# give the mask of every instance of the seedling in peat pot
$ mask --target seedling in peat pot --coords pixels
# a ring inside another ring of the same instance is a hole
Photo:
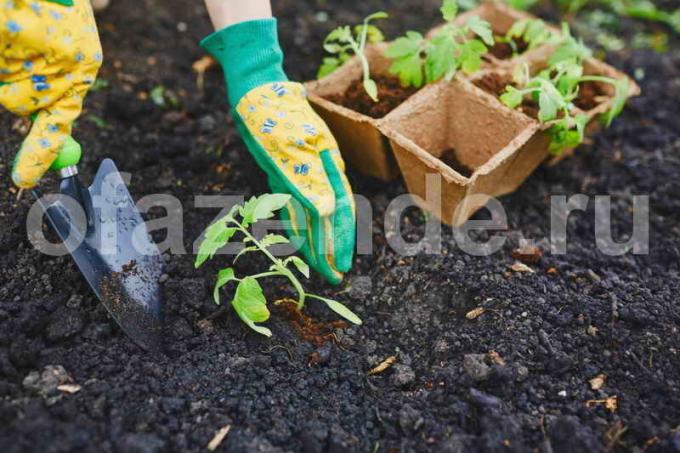
[[[605,122],[608,127],[615,117],[620,114],[629,96],[628,80],[595,75],[584,75],[583,61],[592,54],[589,49],[580,41],[571,36],[568,27],[563,26],[563,41],[549,60],[547,68],[534,76],[530,75],[528,66],[525,64],[518,67],[514,75],[515,85],[508,85],[499,99],[510,108],[519,108],[527,95],[538,104],[538,120],[543,123],[554,122],[548,131],[551,137],[550,152],[556,155],[583,142],[586,126],[589,119],[587,115],[576,113],[574,103],[579,96],[580,84],[587,82],[609,84],[614,87],[615,93],[611,108],[605,116]]]
[[[490,24],[476,16],[470,17],[462,27],[454,23],[458,11],[458,5],[456,0],[444,0],[441,10],[444,19],[447,23],[430,39],[424,38],[422,34],[414,31],[407,32],[405,36],[399,38],[387,49],[386,56],[394,61],[389,72],[399,76],[401,83],[405,86],[421,87],[425,83],[432,83],[444,79],[450,82],[459,69],[469,75],[480,69],[482,62],[482,57],[488,50],[487,46],[493,46],[494,42],[493,35]],[[481,39],[474,38],[470,35],[475,35]]]
[[[323,47],[329,53],[336,56],[324,58],[317,77],[322,78],[332,73],[350,59],[353,53],[361,60],[363,68],[363,82],[364,88],[371,98],[376,102],[378,101],[378,88],[376,82],[371,78],[369,61],[365,54],[366,43],[376,43],[384,41],[384,36],[380,29],[369,22],[374,20],[387,18],[390,16],[385,12],[377,12],[365,18],[363,24],[355,26],[353,31],[350,26],[342,26],[335,29],[325,39]]]
[[[215,303],[220,304],[220,289],[231,282],[238,282],[231,304],[242,321],[255,331],[270,338],[272,332],[267,328],[256,324],[267,321],[270,315],[259,279],[270,277],[286,277],[298,293],[297,308],[301,311],[307,298],[322,301],[334,312],[351,322],[358,325],[362,324],[361,319],[349,309],[339,302],[305,292],[303,287],[293,269],[308,278],[310,270],[307,264],[298,256],[290,256],[284,259],[276,258],[268,248],[278,244],[286,244],[290,241],[281,235],[269,234],[259,240],[249,231],[249,227],[259,221],[271,218],[290,201],[291,196],[283,194],[266,194],[259,197],[254,197],[242,205],[235,205],[229,213],[207,229],[195,262],[196,269],[214,257],[217,251],[229,243],[238,234],[242,237],[241,241],[245,246],[234,259],[234,263],[246,253],[260,253],[267,257],[272,263],[268,271],[254,275],[237,278],[233,268],[226,268],[219,271],[213,295]]]

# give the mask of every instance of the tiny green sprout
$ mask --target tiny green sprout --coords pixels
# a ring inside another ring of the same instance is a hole
[[[309,279],[310,268],[300,257],[292,256],[282,259],[275,257],[270,250],[272,246],[289,243],[288,239],[280,235],[269,234],[258,240],[248,229],[258,221],[272,218],[276,212],[285,207],[291,199],[290,195],[280,194],[266,194],[259,197],[253,197],[242,205],[236,205],[222,218],[207,228],[196,258],[195,267],[200,267],[233,239],[238,233],[242,238],[243,248],[234,259],[234,264],[243,255],[249,253],[260,253],[269,259],[271,265],[268,271],[253,275],[238,278],[232,266],[219,271],[213,293],[214,303],[221,304],[220,290],[231,282],[237,282],[235,294],[231,302],[232,306],[241,320],[253,330],[270,338],[272,334],[269,329],[257,324],[267,321],[270,315],[259,279],[269,277],[286,277],[298,294],[297,309],[302,310],[306,299],[314,299],[324,302],[332,311],[358,326],[362,323],[361,319],[347,307],[336,301],[308,293],[304,289],[294,270]]]
[[[386,56],[392,60],[390,72],[398,76],[402,85],[407,86],[421,87],[426,83],[432,83],[443,79],[451,81],[459,69],[469,75],[480,69],[483,56],[494,43],[493,35],[490,24],[477,16],[472,16],[462,25],[456,25],[455,20],[458,13],[458,4],[456,0],[444,0],[441,9],[442,16],[447,23],[430,39],[426,39],[419,32],[409,31],[403,36],[395,40],[387,50]],[[473,34],[478,38],[471,38]]]
[[[365,48],[368,43],[376,43],[384,41],[384,36],[380,29],[370,22],[390,17],[386,12],[377,12],[366,17],[361,25],[356,25],[353,30],[350,26],[342,26],[335,29],[325,38],[323,46],[327,53],[335,56],[324,58],[317,75],[318,78],[322,78],[332,73],[344,64],[354,54],[361,60],[363,71],[363,82],[364,88],[370,97],[376,102],[378,101],[378,88],[376,82],[371,78],[369,62],[365,54]]]

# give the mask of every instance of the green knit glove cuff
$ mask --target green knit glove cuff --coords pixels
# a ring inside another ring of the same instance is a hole
[[[231,106],[235,107],[243,96],[250,91],[267,83],[289,81],[282,68],[283,54],[279,45],[276,19],[272,18],[238,23],[215,32],[202,40],[200,45],[219,62],[223,69],[227,86],[228,98]]]

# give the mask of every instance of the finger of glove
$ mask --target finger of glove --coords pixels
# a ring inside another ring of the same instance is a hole
[[[337,269],[342,272],[351,270],[356,242],[356,224],[355,205],[350,186],[345,174],[340,169],[336,160],[341,159],[336,151],[325,151],[320,155],[336,197],[336,210],[332,216],[333,232],[329,239],[333,241],[333,258]]]
[[[336,268],[332,256],[333,240],[328,241],[332,236],[332,224],[327,217],[320,217],[315,211],[307,209],[298,201],[294,198],[281,213],[282,220],[290,224],[288,234],[292,242],[309,265],[325,279],[330,283],[336,285],[342,283],[343,273]]]
[[[81,113],[83,99],[89,85],[80,84],[66,91],[60,99],[39,111],[30,131],[23,143],[20,150],[15,159],[12,171],[12,180],[19,188],[31,188],[35,186],[50,167],[58,155],[60,149],[66,139],[71,133],[72,124]]]

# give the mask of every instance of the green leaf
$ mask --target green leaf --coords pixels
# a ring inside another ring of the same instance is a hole
[[[317,78],[320,79],[325,77],[336,71],[341,65],[340,60],[334,57],[325,57],[321,65],[317,74]]]
[[[249,200],[241,207],[240,212],[243,219],[243,226],[246,227],[255,222],[273,217],[275,212],[283,208],[290,200],[291,196],[286,194],[265,194],[259,197],[253,197]]]
[[[234,300],[232,300],[232,305],[240,318],[245,323],[252,329],[259,333],[269,337],[271,336],[271,331],[264,327],[254,324],[267,321],[270,317],[270,313],[266,305],[266,301],[261,287],[258,281],[251,277],[245,277],[239,284],[237,288]]]
[[[349,26],[341,26],[331,31],[324,41],[324,46],[329,43],[333,42],[344,43],[346,44],[352,41],[353,39],[351,30]]]
[[[479,70],[482,64],[482,56],[486,53],[487,49],[485,45],[479,40],[474,39],[466,41],[461,47],[459,58],[461,62],[461,69],[467,74],[471,74]]]
[[[281,235],[275,234],[268,234],[263,238],[259,241],[262,247],[267,248],[275,245],[284,244],[288,244],[290,241],[285,237]]]
[[[539,1],[537,0],[508,0],[508,5],[513,9],[525,11],[529,9],[535,4]]]
[[[458,5],[456,0],[444,0],[441,9],[440,9],[443,17],[446,22],[450,22],[454,20],[458,12]]]
[[[458,69],[459,61],[456,56],[457,50],[456,42],[446,33],[439,33],[432,40],[427,55],[425,68],[428,84],[437,81],[444,77],[453,77]]]
[[[362,321],[357,315],[344,305],[339,302],[330,299],[315,295],[308,294],[307,297],[318,300],[322,301],[333,311],[347,320],[357,325],[362,325]]]
[[[410,86],[421,87],[423,84],[423,67],[422,69],[423,61],[419,55],[412,55],[412,56],[396,60],[392,64],[389,72],[398,76],[402,85],[406,87]]]
[[[256,222],[260,220],[272,218],[276,212],[286,206],[292,197],[287,194],[266,194],[259,197],[253,212],[253,222]]]
[[[308,265],[300,258],[296,256],[289,256],[284,262],[284,266],[287,266],[289,263],[294,265],[298,271],[302,274],[308,279],[310,275],[310,269]]]
[[[260,249],[256,246],[249,246],[241,249],[238,254],[234,257],[233,262],[235,264],[241,256],[251,252],[257,251]]]
[[[513,23],[512,25],[506,34],[506,38],[518,38],[522,37],[525,33],[531,20],[532,19],[522,19]]]
[[[225,220],[228,216],[211,225],[206,229],[205,238],[200,244],[195,263],[195,268],[197,268],[204,264],[207,260],[213,258],[215,254],[218,250],[226,245],[238,230],[235,228],[227,227]]]
[[[466,26],[482,39],[484,43],[490,46],[494,46],[494,41],[493,34],[490,23],[481,19],[481,18],[477,16],[473,16],[467,21]]]
[[[539,93],[539,105],[540,109],[539,114],[539,120],[542,122],[547,122],[552,120],[556,118],[559,106],[555,99],[547,94],[547,93],[543,91]]]
[[[369,96],[374,102],[378,102],[378,88],[376,82],[371,79],[364,79],[363,84],[364,88]]]
[[[355,27],[355,33],[360,36],[364,33],[364,30],[366,30],[367,36],[367,42],[372,43],[384,42],[384,35],[380,29],[376,26],[372,25],[359,25]]]
[[[386,12],[382,11],[378,11],[366,17],[364,20],[367,23],[374,20],[381,19],[385,19],[389,18],[389,14]]]
[[[506,91],[500,97],[501,102],[510,108],[514,109],[520,105],[523,101],[523,97],[522,93],[513,86],[510,85],[506,87]]]
[[[392,60],[400,59],[405,57],[418,56],[420,52],[424,40],[422,35],[420,33],[412,31],[408,31],[405,36],[397,38],[386,50],[385,55]]]
[[[614,81],[615,90],[615,94],[611,109],[607,113],[605,119],[606,125],[610,126],[613,121],[622,111],[628,99],[629,95],[629,88],[627,80],[623,79]]]
[[[237,279],[235,276],[234,270],[231,268],[227,268],[219,271],[216,283],[213,292],[213,296],[215,303],[219,305],[220,303],[219,293],[220,289],[228,283]]]
[[[585,129],[588,123],[589,119],[588,115],[583,114],[579,114],[574,119],[577,131],[579,134],[581,143],[584,140],[585,136]]]

